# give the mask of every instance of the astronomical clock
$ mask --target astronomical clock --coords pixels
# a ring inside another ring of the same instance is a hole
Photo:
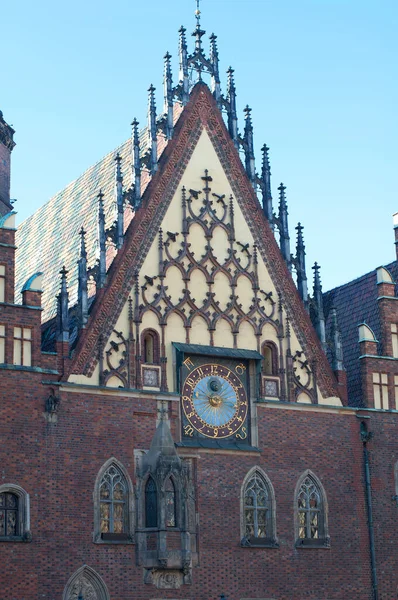
[[[184,445],[195,445],[209,447],[238,447],[250,445],[250,427],[249,360],[241,357],[237,358],[217,355],[196,355],[187,351],[180,358],[179,372],[180,376],[182,439]]]

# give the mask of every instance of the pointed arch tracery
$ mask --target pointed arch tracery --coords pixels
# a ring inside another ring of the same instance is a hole
[[[85,600],[110,600],[110,596],[106,585],[103,580],[95,570],[85,564],[73,574],[67,583],[64,590],[62,600],[79,600],[82,598]]]
[[[134,539],[134,496],[132,482],[124,466],[116,458],[111,458],[99,469],[94,488],[94,531],[93,538],[96,543],[132,543]]]
[[[315,474],[311,471],[307,469],[300,477],[296,486],[294,501],[295,527],[296,547],[308,546],[315,547],[330,547],[330,540],[328,530],[328,505],[325,491],[323,485]]]
[[[264,471],[259,467],[255,465],[247,474],[243,482],[241,490],[241,544],[248,547],[253,546],[278,547],[276,532],[276,505],[274,489],[270,480]]]

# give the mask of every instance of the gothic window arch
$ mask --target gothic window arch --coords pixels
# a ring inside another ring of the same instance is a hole
[[[328,533],[328,527],[327,510],[328,506],[325,491],[319,479],[309,470],[306,470],[301,476],[298,481],[295,492],[294,511],[295,509],[295,534],[297,547],[330,547],[330,539]]]
[[[15,484],[2,484],[0,487],[0,542],[30,542],[32,538],[30,530],[30,511],[29,496],[23,488]]]
[[[241,492],[241,539],[242,546],[278,547],[276,532],[276,507],[274,490],[271,482],[262,469],[258,467],[253,467],[246,476],[242,485]]]
[[[275,343],[271,341],[265,341],[262,346],[262,357],[263,355],[262,367],[263,375],[267,375],[278,376],[278,352],[277,347]]]
[[[160,341],[159,334],[156,330],[148,328],[143,331],[141,337],[142,357],[143,363],[148,364],[159,364],[160,360]]]
[[[98,474],[96,479],[94,491],[94,541],[98,543],[132,543],[134,540],[134,499],[132,482],[128,474],[122,464],[114,458],[111,458],[103,465]]]
[[[150,528],[157,528],[159,523],[158,510],[158,492],[156,483],[153,477],[149,476],[146,482],[145,487],[145,527]]]
[[[100,576],[91,568],[86,565],[84,565],[72,575],[65,587],[62,600],[110,600],[110,596],[106,585]]]
[[[166,527],[177,527],[177,511],[176,494],[176,490],[174,482],[171,476],[167,478],[164,488],[165,504],[165,523]]]

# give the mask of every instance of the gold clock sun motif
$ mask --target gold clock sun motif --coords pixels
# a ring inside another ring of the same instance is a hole
[[[235,373],[223,365],[209,364],[203,364],[190,372],[183,385],[182,398],[183,409],[190,426],[201,434],[207,437],[220,439],[229,437],[237,433],[244,424],[246,419],[248,408],[247,398],[244,386]]]

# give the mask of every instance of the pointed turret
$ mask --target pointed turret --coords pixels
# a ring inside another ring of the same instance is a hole
[[[138,125],[139,125],[137,119],[134,119],[132,123],[132,150],[134,190],[134,206],[136,210],[139,206],[141,201],[141,172],[140,149],[140,145]]]
[[[221,88],[219,72],[219,57],[217,45],[217,36],[213,33],[210,37],[210,63],[211,61],[213,71],[211,79],[212,81],[212,91],[218,106],[221,110]]]
[[[238,130],[238,124],[236,104],[236,91],[234,79],[234,70],[230,66],[227,72],[228,76],[227,89],[227,102],[228,124],[228,130],[236,148],[239,149]]]
[[[262,164],[261,181],[260,185],[262,193],[263,207],[263,211],[272,229],[274,229],[273,216],[272,196],[271,191],[271,172],[268,153],[269,149],[265,143],[262,149]]]
[[[11,161],[11,153],[15,145],[13,138],[15,132],[13,128],[4,120],[2,111],[0,111],[0,217],[12,211],[12,205],[10,199],[10,183]]]
[[[118,250],[122,247],[124,238],[124,221],[123,182],[123,178],[121,170],[121,157],[119,152],[115,158],[115,168],[116,190],[117,217],[116,232],[116,246]]]
[[[148,101],[148,131],[150,142],[150,163],[149,168],[152,176],[157,170],[157,135],[156,114],[155,93],[155,88],[152,84],[148,90],[149,94]]]
[[[149,470],[150,472],[155,473],[161,461],[163,467],[167,465],[180,467],[181,461],[177,453],[168,422],[164,417],[163,410],[162,408],[161,414],[161,418],[154,435],[148,452],[143,459],[142,467],[144,472]]]
[[[279,192],[279,212],[278,216],[277,221],[280,237],[280,246],[281,252],[289,268],[291,268],[290,251],[290,240],[288,224],[288,211],[285,190],[286,192],[286,187],[282,182],[278,188]]]
[[[296,256],[294,260],[294,264],[296,268],[297,274],[297,285],[300,296],[302,299],[305,307],[308,309],[308,291],[306,271],[305,262],[305,247],[303,237],[303,226],[299,222],[296,228],[297,233]]]
[[[164,71],[164,112],[166,116],[166,135],[167,139],[171,139],[173,136],[173,85],[172,81],[171,60],[171,56],[168,51],[164,58],[165,62]]]
[[[84,328],[88,320],[88,286],[87,263],[87,256],[85,240],[85,235],[86,233],[83,226],[78,234],[81,236],[81,242],[80,257],[78,261],[78,304],[79,324],[81,328]]]
[[[320,276],[320,267],[316,261],[313,267],[314,273],[313,298],[314,306],[313,322],[324,351],[326,348],[325,320],[323,304],[322,288]]]
[[[69,309],[68,302],[67,279],[67,271],[64,265],[60,272],[61,277],[61,281],[60,292],[57,297],[57,330],[56,334],[58,342],[62,342],[69,343]]]
[[[247,174],[255,190],[256,188],[256,182],[255,163],[254,150],[253,129],[251,115],[251,108],[247,105],[244,110],[245,114],[244,144],[245,160],[245,165]]]
[[[188,65],[188,55],[186,37],[186,29],[182,26],[179,31],[179,76],[181,88],[182,88],[181,99],[183,106],[187,105],[189,98],[189,88]]]
[[[100,253],[99,258],[98,270],[96,284],[98,288],[102,288],[104,286],[106,278],[106,242],[105,221],[105,217],[103,199],[104,195],[100,189],[98,196],[98,209],[99,249]]]

